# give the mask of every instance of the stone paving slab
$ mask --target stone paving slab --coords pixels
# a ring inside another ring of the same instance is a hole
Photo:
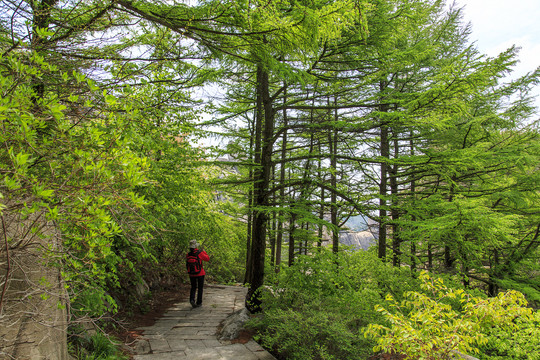
[[[176,304],[152,326],[139,328],[143,333],[142,341],[147,341],[149,346],[150,352],[135,354],[133,360],[207,360],[277,360],[272,355],[262,348],[259,344],[252,340],[244,344],[230,344],[230,342],[220,342],[217,338],[217,328],[226,317],[234,312],[243,308],[247,289],[239,286],[206,285],[204,291],[203,306],[198,308],[192,308],[188,302]]]

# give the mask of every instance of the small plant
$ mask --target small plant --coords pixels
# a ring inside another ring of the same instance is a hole
[[[382,314],[389,325],[370,324],[365,332],[365,336],[376,340],[375,352],[395,353],[405,355],[407,359],[421,359],[430,360],[451,359],[454,352],[481,354],[479,349],[488,347],[491,333],[498,333],[528,336],[519,332],[529,327],[523,325],[535,321],[532,309],[526,307],[527,302],[522,294],[516,291],[505,292],[494,298],[485,299],[472,296],[463,290],[457,290],[447,287],[441,278],[431,278],[426,271],[420,274],[421,288],[425,293],[411,291],[404,293],[404,299],[400,302],[396,301],[393,296],[387,294],[388,309],[376,304],[375,309]],[[538,359],[533,357],[526,357],[523,359]]]
[[[76,337],[77,340],[71,342],[71,352],[75,359],[82,360],[126,360],[129,358],[121,352],[118,347],[118,344],[113,341],[110,337],[102,333],[98,332],[90,336],[86,333],[81,334]]]

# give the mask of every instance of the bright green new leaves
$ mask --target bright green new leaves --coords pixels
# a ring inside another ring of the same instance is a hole
[[[28,62],[14,56],[0,60],[4,65],[19,69],[16,74],[1,73],[0,90],[3,95],[0,106],[0,141],[3,149],[0,153],[0,168],[2,176],[0,187],[5,215],[23,222],[30,218],[50,222],[62,236],[61,246],[43,246],[48,252],[48,262],[61,264],[64,279],[72,291],[71,297],[73,310],[87,311],[84,298],[87,290],[97,294],[99,289],[105,294],[105,284],[115,282],[117,266],[124,261],[114,247],[112,240],[122,232],[122,224],[130,217],[134,210],[145,204],[144,199],[133,192],[134,187],[145,185],[147,164],[145,158],[131,150],[135,144],[129,134],[131,115],[115,97],[107,94],[102,95],[90,89],[92,85],[83,81],[82,75],[64,76],[65,81],[79,81],[87,96],[102,104],[99,110],[95,108],[74,111],[54,93],[46,93],[43,98],[36,98],[32,80],[42,75],[42,69],[47,67],[43,59],[36,56],[34,62]],[[102,300],[94,303],[93,315],[98,315],[107,309],[105,304],[114,305],[106,296],[96,296]],[[33,234],[41,231],[39,226],[34,226]],[[139,237],[133,243],[144,241],[144,237]],[[70,101],[76,101],[78,97],[70,96]],[[40,234],[45,239],[51,235]]]
[[[509,346],[515,346],[514,354],[521,354],[516,359],[538,359],[539,333],[534,328],[538,322],[538,313],[527,307],[527,302],[522,294],[516,291],[508,291],[493,298],[479,298],[471,295],[465,291],[453,289],[445,285],[441,278],[432,278],[426,271],[420,275],[422,292],[409,291],[404,293],[404,300],[398,301],[391,295],[386,296],[388,307],[378,305],[374,308],[385,317],[388,325],[370,324],[364,335],[376,340],[375,352],[379,351],[406,355],[408,359],[424,359],[428,360],[451,359],[456,351],[465,354],[478,354],[481,350],[494,346],[493,341],[504,347],[502,352],[507,351]],[[510,337],[530,341],[529,346],[519,340],[513,341]]]

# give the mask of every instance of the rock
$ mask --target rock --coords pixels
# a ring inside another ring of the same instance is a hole
[[[143,299],[150,290],[150,288],[146,282],[145,282],[142,278],[140,282],[136,284],[136,288],[135,288],[137,296],[139,299]]]
[[[367,250],[377,242],[373,234],[369,231],[340,231],[339,236],[339,242],[344,245],[351,246],[357,250],[361,249],[363,250]]]
[[[138,338],[140,339],[135,340],[132,346],[135,354],[149,354],[151,351],[150,345],[149,341],[143,338]]]
[[[9,256],[0,249],[0,292],[3,292],[0,307],[0,359],[47,359],[68,360],[67,335],[67,318],[68,298],[59,267],[52,265],[59,261],[50,254],[61,253],[61,235],[53,222],[46,221],[46,214],[36,213],[26,216],[5,212],[2,224],[3,232],[9,241]]]
[[[244,324],[250,319],[249,312],[247,308],[243,308],[227,317],[223,322],[222,328],[217,338],[221,341],[232,340],[237,338],[242,330],[244,330]]]
[[[452,356],[452,358],[458,360],[480,360],[476,358],[465,354],[460,353],[459,351],[453,350],[452,352],[451,350]]]

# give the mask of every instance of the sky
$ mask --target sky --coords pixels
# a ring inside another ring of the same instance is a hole
[[[490,56],[494,56],[514,45],[521,48],[518,58],[520,62],[515,69],[515,76],[522,75],[540,66],[540,0],[456,0],[458,5],[464,6],[464,21],[472,23],[472,31],[470,40],[475,42],[481,52]],[[535,89],[537,107],[540,107],[540,86]]]

